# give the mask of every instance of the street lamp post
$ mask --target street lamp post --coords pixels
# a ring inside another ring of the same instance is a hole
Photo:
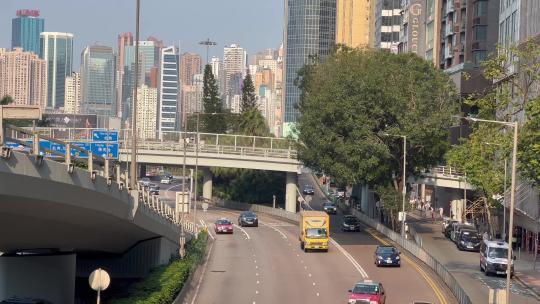
[[[209,58],[209,49],[212,45],[213,46],[217,45],[217,43],[213,41],[212,41],[208,38],[204,41],[199,42],[200,45],[202,45],[206,46],[206,64],[208,64]]]
[[[508,159],[505,155],[504,162],[504,179],[503,183],[504,183],[503,189],[504,187],[502,199],[503,199],[503,228],[502,239],[504,240],[506,236],[506,194],[505,196],[507,189],[507,169],[508,165],[507,164]],[[486,142],[487,145],[490,145],[503,146],[500,144]]]
[[[509,223],[508,228],[508,240],[509,246],[507,260],[508,261],[507,268],[506,291],[506,303],[510,303],[509,300],[510,293],[511,275],[511,267],[513,259],[512,250],[513,227],[513,223],[515,200],[516,176],[517,153],[518,133],[518,122],[509,122],[501,121],[489,120],[467,117],[464,119],[476,122],[480,122],[493,123],[500,124],[505,126],[512,127],[514,132],[513,137],[512,165],[511,178],[510,201]]]
[[[137,88],[138,84],[139,64],[138,60],[139,50],[139,38],[140,0],[136,0],[136,22],[135,45],[135,75],[133,93],[132,118],[132,136],[131,159],[131,164],[130,185],[131,189],[136,189],[137,183],[137,159],[136,161],[137,153]]]
[[[406,198],[406,169],[407,159],[406,161],[407,155],[406,151],[407,143],[407,136],[405,135],[396,135],[385,133],[383,133],[383,135],[388,136],[401,137],[403,140],[403,165],[402,172],[403,170],[402,179],[402,184],[403,182],[402,189],[402,222],[401,233],[402,237],[405,237],[405,224],[406,214],[405,210]]]

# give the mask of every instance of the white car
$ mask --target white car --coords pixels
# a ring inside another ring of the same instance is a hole
[[[163,177],[160,182],[162,184],[170,184],[172,183],[172,179],[171,179],[167,177]]]

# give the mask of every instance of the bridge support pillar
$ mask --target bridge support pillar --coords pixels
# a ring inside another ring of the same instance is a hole
[[[203,169],[203,198],[208,200],[212,199],[213,184],[212,177],[213,177],[210,168],[207,167]]]
[[[286,175],[286,198],[285,207],[286,211],[291,212],[296,212],[297,200],[297,174],[293,172],[287,172]]]
[[[37,298],[47,300],[53,303],[65,303],[69,304],[74,303],[75,294],[76,254],[66,254],[64,255],[36,256],[0,256],[0,299],[4,299],[15,295],[21,297]]]

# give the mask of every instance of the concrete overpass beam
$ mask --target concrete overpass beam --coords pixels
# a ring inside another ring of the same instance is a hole
[[[20,256],[0,256],[0,299],[4,299],[12,296],[44,299],[54,303],[74,303],[75,293],[76,254],[34,256],[30,255]]]
[[[213,184],[212,177],[213,177],[210,168],[207,167],[203,169],[203,197],[208,200],[212,199]]]
[[[285,207],[286,211],[291,212],[296,212],[297,198],[297,174],[293,172],[287,172],[286,175],[286,202]]]

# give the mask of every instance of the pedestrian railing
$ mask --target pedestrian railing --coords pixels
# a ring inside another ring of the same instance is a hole
[[[363,222],[369,226],[375,229],[396,243],[401,247],[423,262],[433,270],[448,287],[456,298],[459,304],[472,304],[470,298],[455,278],[447,268],[422,248],[421,246],[414,242],[403,237],[399,234],[380,223],[370,218],[364,214],[356,210],[348,208],[351,213],[357,217]]]
[[[431,167],[426,170],[426,173],[432,173],[439,174],[451,177],[459,177],[464,176],[464,173],[459,169],[454,167],[448,166],[441,165],[437,166]]]

